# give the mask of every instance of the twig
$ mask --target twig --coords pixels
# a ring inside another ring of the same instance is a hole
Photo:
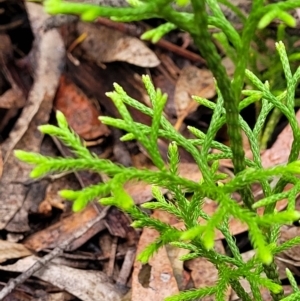
[[[136,247],[134,246],[130,246],[127,250],[124,260],[121,270],[119,274],[116,282],[118,286],[125,287],[131,272],[133,264],[135,259],[136,251]]]
[[[0,300],[2,300],[14,289],[21,284],[39,270],[44,267],[52,260],[56,257],[63,253],[64,250],[67,250],[68,246],[75,240],[82,236],[86,232],[93,226],[100,221],[105,217],[110,207],[109,206],[104,208],[94,220],[88,222],[85,226],[80,229],[67,239],[59,246],[54,249],[48,254],[42,258],[34,264],[28,269],[16,278],[8,282],[6,286],[0,291]]]
[[[116,254],[117,247],[118,237],[114,237],[113,241],[112,242],[110,258],[109,260],[107,274],[110,277],[114,276],[113,275],[114,270],[114,266]]]
[[[206,61],[201,57],[197,54],[186,49],[178,46],[169,42],[164,39],[160,39],[155,45],[156,45],[161,48],[165,49],[174,53],[178,55],[186,58],[193,62],[199,62],[205,64],[206,64]],[[138,37],[142,34],[141,30],[138,29],[138,27],[132,24],[128,24],[117,22],[112,21],[108,19],[102,18],[98,18],[96,23],[103,25],[107,27],[112,28],[129,35],[133,36]]]

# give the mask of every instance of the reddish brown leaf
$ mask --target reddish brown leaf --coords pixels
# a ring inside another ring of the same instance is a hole
[[[92,103],[91,101],[77,86],[64,76],[62,76],[60,80],[60,84],[57,93],[55,101],[55,108],[63,112],[66,117],[71,128],[79,135],[86,140],[92,140],[100,137],[109,135],[110,132],[106,125],[102,124],[97,117],[101,114]]]

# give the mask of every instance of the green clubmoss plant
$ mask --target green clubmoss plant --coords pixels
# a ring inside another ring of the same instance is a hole
[[[145,34],[145,38],[159,39],[165,33],[177,27],[190,33],[216,80],[218,98],[215,102],[195,96],[194,100],[214,111],[208,131],[204,133],[193,127],[188,128],[195,138],[189,139],[178,133],[162,114],[167,96],[154,87],[148,75],[142,78],[152,104],[151,108],[130,97],[118,84],[114,85],[115,90],[107,94],[119,111],[121,118],[101,117],[101,122],[127,132],[121,140],[137,140],[145,148],[157,170],[128,168],[97,157],[89,152],[80,139],[68,126],[66,119],[61,112],[57,112],[57,126],[49,125],[39,126],[42,132],[58,138],[72,150],[75,157],[53,158],[19,150],[14,153],[20,160],[36,165],[30,175],[37,178],[53,172],[89,170],[106,174],[110,180],[76,191],[66,190],[60,191],[63,197],[73,202],[73,209],[78,212],[93,200],[98,198],[103,205],[115,205],[132,217],[134,227],[149,227],[159,231],[159,237],[137,256],[144,264],[162,245],[171,244],[190,251],[181,260],[203,257],[215,265],[219,272],[219,278],[214,286],[185,291],[166,300],[193,300],[214,294],[217,301],[225,300],[225,291],[230,285],[242,301],[263,300],[260,291],[261,286],[267,288],[271,293],[273,300],[297,300],[299,293],[295,280],[288,270],[287,275],[294,290],[293,295],[283,298],[283,293],[274,259],[275,255],[300,243],[300,237],[296,237],[278,246],[279,229],[282,224],[289,224],[300,219],[300,214],[295,208],[295,199],[300,190],[298,175],[300,171],[299,151],[300,147],[300,132],[294,111],[294,94],[300,75],[300,67],[292,74],[284,45],[280,41],[276,46],[285,76],[286,89],[277,96],[272,93],[267,82],[263,83],[254,73],[246,69],[249,59],[250,44],[257,28],[264,26],[280,13],[280,18],[291,23],[286,11],[300,5],[300,1],[294,0],[265,5],[263,0],[253,0],[251,12],[247,18],[242,18],[244,26],[242,32],[238,32],[225,17],[216,0],[191,0],[193,11],[188,13],[174,9],[169,0],[127,1],[133,6],[123,8],[98,6],[87,4],[49,0],[44,3],[48,12],[75,14],[90,22],[100,15],[122,21],[133,21],[156,17],[165,19],[167,23]],[[262,167],[258,138],[264,126],[267,116],[276,107],[287,119],[295,137],[287,164],[267,169]],[[123,187],[126,182],[134,179],[144,181],[153,185],[153,201],[143,204],[143,208],[166,210],[184,223],[186,229],[180,230],[149,216],[135,204]],[[227,75],[208,29],[211,25],[220,29],[234,48],[236,69],[232,81]],[[245,263],[230,231],[228,220],[233,217],[248,225],[250,238],[257,255]],[[190,153],[202,174],[201,182],[195,182],[180,176],[177,169],[180,159],[178,149],[179,145]],[[241,116],[240,111],[254,102],[260,102],[261,108],[253,130]],[[222,232],[233,256],[222,255],[214,249],[214,237],[216,228]],[[233,159],[235,177],[231,178],[218,171],[219,159]],[[134,121],[128,110],[128,105],[153,118],[150,126]],[[159,137],[169,140],[168,162],[163,161],[156,142]],[[216,133],[226,123],[230,141],[230,147],[215,141]],[[202,210],[206,197],[218,203],[218,208],[210,217]],[[248,137],[253,155],[253,160],[246,159],[242,145],[242,130]],[[255,204],[250,185],[257,182],[262,186],[264,197]],[[276,202],[284,198],[288,199],[288,208],[280,213],[275,210]],[[245,279],[250,283],[251,293],[247,293],[240,283],[240,279]],[[167,200],[161,192],[160,187],[168,189],[173,198]],[[238,204],[231,196],[237,192],[242,196],[242,205]],[[245,78],[254,85],[252,90],[243,90]],[[269,181],[275,177],[280,179],[274,189]],[[264,206],[264,215],[259,216],[255,210]],[[286,183],[293,183],[292,189],[283,192]],[[220,153],[210,153],[211,148],[217,149]],[[211,12],[210,16],[206,11],[207,5]],[[188,1],[177,1],[179,5]],[[219,1],[226,5],[228,1]]]

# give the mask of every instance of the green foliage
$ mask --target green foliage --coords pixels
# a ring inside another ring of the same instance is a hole
[[[126,134],[122,137],[123,141],[136,139],[146,150],[158,170],[128,168],[100,158],[89,152],[80,139],[69,127],[63,113],[57,112],[57,126],[45,125],[39,128],[44,133],[59,138],[73,151],[74,157],[52,158],[19,150],[14,153],[19,159],[35,166],[30,176],[37,178],[53,172],[89,170],[106,174],[109,180],[77,191],[63,190],[60,195],[73,202],[74,211],[82,210],[90,200],[99,199],[101,204],[117,206],[132,217],[134,227],[149,227],[159,231],[159,237],[137,257],[144,263],[162,246],[170,244],[190,251],[181,260],[204,257],[216,266],[220,276],[214,286],[179,293],[166,300],[191,300],[215,294],[216,300],[224,300],[224,294],[230,284],[242,300],[263,300],[258,288],[265,287],[270,291],[274,300],[299,300],[299,293],[292,274],[286,272],[295,291],[292,295],[282,299],[282,291],[273,256],[300,243],[298,236],[278,246],[279,227],[284,224],[289,224],[300,219],[300,214],[295,208],[295,198],[300,189],[299,180],[296,175],[300,173],[300,161],[296,161],[300,151],[300,132],[294,112],[294,95],[300,76],[300,67],[293,72],[283,43],[279,42],[276,46],[285,76],[285,87],[281,93],[273,93],[268,82],[263,83],[255,73],[247,69],[252,42],[255,38],[256,29],[264,27],[277,16],[291,27],[295,24],[286,11],[300,5],[300,1],[292,0],[265,5],[263,0],[254,0],[249,18],[245,18],[238,9],[233,7],[244,24],[243,32],[239,33],[225,17],[216,0],[191,0],[193,12],[189,13],[174,10],[170,0],[128,1],[131,7],[121,8],[96,6],[87,4],[47,0],[44,5],[49,13],[70,13],[80,15],[83,20],[91,21],[100,16],[122,21],[131,21],[157,17],[165,19],[167,23],[145,34],[144,38],[156,40],[169,31],[178,28],[190,33],[216,79],[218,96],[215,103],[211,101],[195,96],[194,100],[214,111],[207,134],[191,126],[188,130],[196,137],[188,139],[178,133],[162,114],[167,98],[159,89],[155,89],[149,77],[144,75],[143,81],[151,102],[151,108],[130,97],[118,84],[114,85],[115,90],[107,94],[119,111],[121,118],[101,117],[103,123],[123,130]],[[274,108],[286,117],[292,129],[294,140],[287,164],[267,169],[263,169],[260,154],[259,141],[267,116]],[[144,181],[153,185],[154,201],[143,204],[143,208],[164,210],[172,214],[184,223],[186,229],[180,230],[149,216],[135,204],[122,186],[131,179]],[[250,261],[244,262],[229,228],[229,219],[233,217],[248,225],[251,242],[257,253]],[[231,81],[221,63],[221,59],[208,31],[208,26],[214,26],[221,30],[220,38],[235,60],[236,69]],[[182,147],[191,154],[203,177],[198,183],[182,177],[178,174],[179,156],[178,147]],[[260,108],[255,126],[252,130],[242,117],[240,111],[253,103],[260,103]],[[216,228],[222,232],[233,256],[219,254],[214,248],[214,237]],[[219,159],[233,159],[235,177],[230,179],[224,174],[218,173]],[[151,117],[153,122],[149,126],[134,121],[128,110],[128,105]],[[227,146],[215,141],[216,133],[226,123],[231,144]],[[157,145],[157,138],[163,138],[169,141],[168,162],[163,161]],[[250,187],[255,182],[261,183],[265,198],[255,203]],[[218,209],[211,217],[202,210],[206,197],[218,203]],[[252,160],[245,158],[242,142],[241,131],[245,133],[249,140],[253,156]],[[288,208],[282,212],[275,211],[276,201],[288,198]],[[248,281],[253,292],[250,296],[238,281],[243,278]],[[241,193],[243,205],[239,205],[231,196],[235,192]],[[159,188],[166,188],[172,195],[171,199],[165,198]],[[250,90],[242,91],[246,79],[254,88]],[[269,179],[280,178],[276,187],[272,189]],[[293,189],[283,192],[285,183],[293,183]],[[264,215],[259,216],[255,210],[264,206]],[[177,0],[177,5],[186,5],[187,1]],[[211,148],[219,149],[219,153],[210,153]],[[213,14],[206,14],[206,4]],[[229,6],[229,1],[219,1]],[[192,197],[187,199],[187,192]]]

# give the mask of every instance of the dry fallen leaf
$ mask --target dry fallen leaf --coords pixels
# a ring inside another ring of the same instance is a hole
[[[26,101],[25,96],[23,92],[17,84],[7,67],[7,63],[11,61],[11,57],[14,51],[12,43],[9,36],[5,34],[0,33],[0,39],[1,43],[0,48],[0,68],[5,79],[9,84],[11,88],[5,91],[0,97],[0,108],[13,109],[20,108],[24,106]],[[1,83],[1,87],[3,88],[3,83]]]
[[[64,76],[61,76],[59,88],[58,88],[54,104],[55,108],[60,111],[65,115],[69,125],[79,136],[86,140],[92,140],[100,137],[109,135],[110,131],[107,126],[101,123],[98,118],[101,112],[100,113],[87,97],[77,86]]]
[[[172,266],[167,254],[165,247],[163,247],[150,259],[148,264],[143,266],[141,262],[136,260],[134,266],[134,270],[132,276],[132,301],[154,301],[152,300],[163,301],[168,296],[178,293],[179,291],[176,280],[174,276]],[[137,253],[138,254],[150,243],[154,241],[158,237],[158,233],[156,230],[145,228],[140,238]]]
[[[196,102],[190,97],[194,95],[205,98],[210,98],[214,97],[216,93],[215,86],[212,73],[208,70],[204,69],[200,69],[196,67],[191,65],[183,68],[181,72],[178,80],[176,84],[175,93],[175,102],[177,114],[178,117],[184,114],[191,104]],[[194,110],[197,108],[195,106]]]
[[[24,257],[32,255],[32,252],[27,249],[23,244],[16,243],[2,240],[0,240],[0,263],[7,261],[7,260],[12,259]]]
[[[298,237],[300,236],[300,228],[295,226],[282,226],[280,230],[280,234],[279,243],[281,244],[293,238]],[[300,246],[298,245],[296,246],[294,246],[294,247],[284,251],[282,253],[295,262],[300,262]]]
[[[192,99],[193,95],[205,98],[210,98],[214,97],[216,93],[215,89],[215,85],[212,73],[208,70],[204,69],[200,69],[194,66],[190,65],[182,69],[178,80],[176,84],[174,98],[175,107],[178,120],[174,126],[178,131],[183,121],[188,115],[196,110],[199,105],[196,101]]]
[[[294,140],[293,133],[291,128],[288,124],[278,136],[275,142],[270,149],[268,149],[263,153],[261,157],[262,159],[262,164],[264,168],[272,167],[281,164],[288,162],[289,155],[291,150],[292,144]],[[298,122],[298,125],[300,125],[300,109],[296,114],[296,118]]]
[[[47,187],[44,198],[40,204],[38,206],[38,213],[44,216],[50,216],[52,212],[52,208],[57,208],[63,211],[64,211],[66,206],[65,201],[59,194],[58,191],[57,186],[64,187],[62,188],[66,189],[66,182],[60,179],[55,182],[50,183]],[[55,183],[61,183],[60,185]]]
[[[101,66],[103,62],[123,61],[142,67],[154,67],[159,66],[160,62],[154,53],[142,41],[137,38],[128,36],[118,31],[106,27],[91,23],[78,22],[78,31],[80,35],[84,33],[87,34],[87,38],[81,43],[81,47],[85,50],[87,56],[96,62]]]
[[[7,296],[3,299],[1,300],[6,301],[20,301],[18,300],[27,301],[32,301],[33,299],[31,294],[26,293],[21,289],[18,289],[14,290]],[[0,288],[1,290],[4,286],[0,284]],[[47,299],[47,301],[51,301],[51,299]],[[58,300],[61,301],[65,301],[63,300]]]
[[[3,168],[3,174],[0,183],[0,229],[6,228],[6,230],[19,233],[24,232],[29,230],[28,221],[28,211],[31,207],[26,205],[30,203],[32,204],[38,201],[37,195],[39,197],[43,192],[43,181],[38,183],[39,187],[38,192],[34,190],[37,183],[27,186],[24,184],[30,179],[29,174],[32,168],[31,166],[20,161],[11,152]],[[37,127],[41,124],[47,123],[52,109],[52,100],[47,98],[42,103],[42,105],[30,123],[26,132],[16,146],[19,149],[36,152],[40,152],[40,146],[43,139],[42,133],[38,131]]]
[[[167,253],[169,259],[172,267],[174,276],[176,280],[179,290],[185,290],[189,280],[190,280],[190,275],[184,269],[184,261],[180,260],[181,257],[189,253],[189,250],[184,249],[173,246],[169,244],[165,246]]]
[[[14,108],[22,108],[25,104],[25,99],[23,93],[18,89],[9,89],[0,96],[0,108],[7,108],[5,109]]]
[[[282,131],[278,136],[272,147],[264,151],[261,155],[262,166],[265,168],[273,167],[280,164],[284,164],[288,162],[289,156],[294,139],[292,130],[289,123]],[[232,161],[228,159],[222,159],[220,161],[222,165],[228,167],[232,167]],[[296,118],[300,127],[300,110],[298,110],[296,114]],[[252,159],[252,153],[248,150],[246,150],[246,157]],[[218,153],[220,151],[213,150],[214,153]]]
[[[222,59],[222,65],[225,67],[227,75],[230,77],[232,77],[234,73],[235,69],[235,65],[234,64],[230,58],[226,56],[226,57]]]

